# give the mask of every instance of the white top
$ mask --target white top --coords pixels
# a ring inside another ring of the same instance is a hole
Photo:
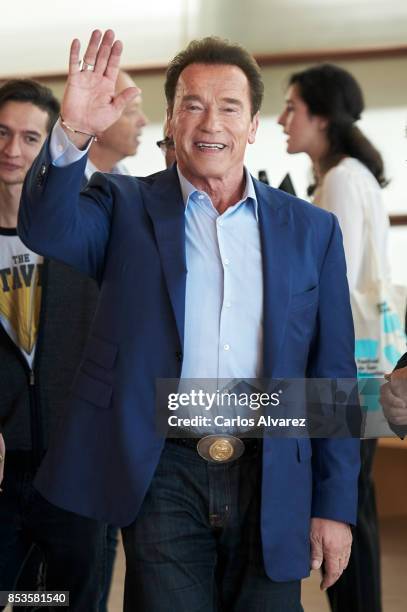
[[[370,251],[366,246],[367,236],[366,214],[370,215],[372,231],[373,244],[377,251],[382,277],[390,277],[387,251],[389,228],[389,221],[384,204],[380,187],[372,173],[358,159],[347,157],[327,172],[320,187],[315,191],[314,202],[320,207],[333,213],[337,216],[343,235],[344,247],[347,266],[347,274],[350,289],[362,289],[365,282],[371,262],[366,261],[365,255]]]
[[[85,170],[85,178],[89,181],[92,176],[95,172],[101,172],[88,157]],[[111,173],[123,175],[128,175],[129,173],[124,163],[120,161],[112,168]]]

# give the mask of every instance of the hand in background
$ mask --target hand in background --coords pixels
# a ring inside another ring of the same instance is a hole
[[[385,377],[388,382],[381,387],[380,392],[380,402],[383,408],[383,412],[388,420],[395,425],[402,426],[407,425],[407,366],[394,371],[394,372]]]

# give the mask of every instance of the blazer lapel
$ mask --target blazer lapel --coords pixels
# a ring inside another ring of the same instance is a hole
[[[185,235],[185,211],[175,165],[169,170],[161,174],[157,179],[149,195],[144,197],[145,205],[153,223],[162,265],[169,295],[175,317],[178,332],[182,347],[184,338],[185,304],[186,278]]]
[[[291,282],[291,255],[290,244],[292,237],[290,222],[291,218],[291,213],[289,204],[278,197],[278,192],[272,191],[260,182],[254,180],[259,206],[259,216],[263,266],[264,305],[263,326],[264,337],[263,348],[263,377],[273,377],[285,332],[288,304],[289,305]]]

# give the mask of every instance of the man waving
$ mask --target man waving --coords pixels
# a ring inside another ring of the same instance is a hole
[[[191,42],[169,65],[165,86],[168,109],[168,135],[174,140],[177,164],[163,172],[141,179],[96,174],[80,196],[79,187],[89,143],[111,125],[137,90],[133,88],[113,94],[122,45],[110,31],[93,33],[80,67],[78,41],[72,42],[69,77],[62,104],[60,121],[33,167],[25,186],[18,229],[24,241],[37,251],[58,258],[97,279],[102,289],[90,338],[73,387],[70,408],[61,427],[61,435],[49,451],[36,483],[45,496],[63,507],[122,526],[127,564],[124,609],[160,612],[173,610],[300,611],[300,580],[324,561],[323,589],[333,583],[347,565],[351,542],[349,523],[355,522],[359,448],[357,440],[244,439],[230,435],[209,445],[192,437],[165,438],[156,431],[155,383],[160,378],[219,379],[223,378],[290,377],[354,378],[355,374],[353,330],[340,230],[334,216],[256,181],[243,166],[246,147],[255,141],[264,86],[255,60],[241,47],[213,37]],[[63,132],[65,140],[59,150],[54,144]]]

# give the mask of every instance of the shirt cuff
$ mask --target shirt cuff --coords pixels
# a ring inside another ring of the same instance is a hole
[[[92,143],[92,139],[91,138],[85,150],[79,150],[68,137],[62,127],[59,118],[51,133],[49,149],[53,166],[64,167],[69,165],[78,161],[87,154]]]

